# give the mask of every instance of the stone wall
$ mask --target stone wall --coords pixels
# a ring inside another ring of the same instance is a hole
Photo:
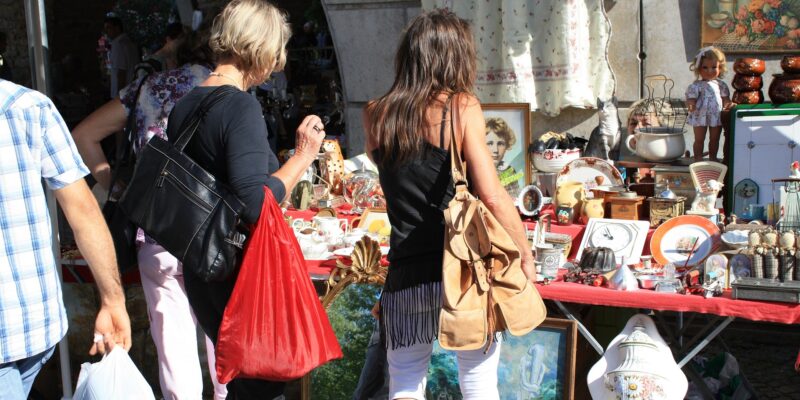
[[[612,35],[609,47],[609,59],[617,80],[616,95],[620,103],[622,121],[628,116],[627,106],[640,98],[640,63],[638,59],[640,29],[643,33],[644,58],[641,64],[643,75],[665,74],[676,82],[671,97],[683,98],[685,89],[695,79],[688,67],[699,48],[700,23],[700,2],[696,0],[603,0],[612,26]],[[349,146],[353,150],[363,148],[363,129],[361,125],[361,109],[367,100],[383,94],[389,86],[393,77],[392,64],[397,40],[406,22],[420,11],[420,0],[401,1],[383,0],[323,0],[339,61],[347,106],[346,120]],[[536,112],[532,112],[532,139],[548,131],[567,131],[587,138],[598,121],[595,109],[565,108],[557,117],[548,117]],[[778,73],[781,54],[758,54],[759,58],[767,60],[767,70],[765,74],[765,92],[772,73]],[[730,72],[733,59],[744,55],[728,55],[728,68]],[[687,148],[691,148],[693,141],[692,134],[687,134]],[[640,3],[643,20],[641,30],[639,24]],[[732,72],[724,78],[728,83],[732,77]]]

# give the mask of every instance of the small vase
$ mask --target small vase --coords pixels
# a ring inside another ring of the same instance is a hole
[[[573,223],[574,215],[574,208],[571,206],[558,206],[555,211],[556,223],[559,225],[570,225]]]

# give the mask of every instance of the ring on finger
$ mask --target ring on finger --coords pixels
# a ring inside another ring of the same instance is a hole
[[[95,333],[93,338],[93,342],[96,343],[104,342],[103,341],[104,337],[103,335],[99,333]]]

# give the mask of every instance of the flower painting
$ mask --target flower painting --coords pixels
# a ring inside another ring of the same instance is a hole
[[[720,48],[727,53],[786,53],[800,50],[800,0],[703,0],[701,4],[701,47],[712,45]]]

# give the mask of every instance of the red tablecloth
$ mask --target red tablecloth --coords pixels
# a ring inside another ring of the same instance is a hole
[[[765,321],[786,324],[800,324],[800,304],[796,304],[732,299],[730,290],[725,291],[722,297],[705,298],[699,295],[686,295],[666,293],[659,293],[651,290],[621,291],[575,283],[563,282],[554,282],[547,285],[535,285],[544,299],[557,300],[562,302],[630,308],[640,308],[671,311],[694,312],[724,316],[731,316],[756,321]]]

